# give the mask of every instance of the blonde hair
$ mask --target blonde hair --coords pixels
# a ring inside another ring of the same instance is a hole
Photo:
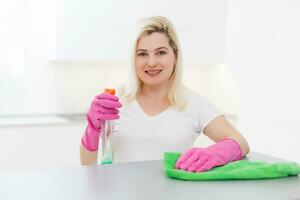
[[[167,18],[160,16],[150,16],[152,17],[147,17],[140,20],[135,30],[131,48],[131,62],[130,66],[131,70],[130,76],[131,78],[126,92],[124,91],[122,98],[125,104],[136,98],[140,93],[142,82],[140,81],[136,72],[135,63],[136,49],[137,41],[144,36],[156,32],[164,33],[167,37],[169,39],[169,43],[173,50],[176,57],[176,63],[174,67],[174,70],[170,78],[170,81],[168,93],[168,99],[171,105],[181,111],[185,108],[186,104],[186,99],[184,93],[185,89],[182,83],[182,60],[181,49],[180,45],[175,29],[173,25]]]

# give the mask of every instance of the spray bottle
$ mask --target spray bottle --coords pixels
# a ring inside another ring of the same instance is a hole
[[[102,126],[101,130],[102,132],[100,137],[99,138],[98,155],[97,160],[97,164],[112,164],[113,159],[112,144],[112,132],[111,121],[109,120],[104,120],[106,121],[102,121]],[[113,95],[115,95],[115,90],[113,89],[105,89],[105,91],[103,92],[109,93]]]

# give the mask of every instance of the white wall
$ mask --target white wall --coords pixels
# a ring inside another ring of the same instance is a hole
[[[38,113],[52,113],[55,108],[53,96],[53,81],[51,76],[49,76],[49,68],[48,63],[49,59],[55,57],[57,26],[56,22],[57,18],[57,2],[51,0],[45,1],[29,0],[24,3],[20,1],[12,3],[14,7],[9,7],[10,3],[2,3],[5,5],[0,7],[8,14],[2,17],[6,20],[5,27],[1,27],[0,36],[1,47],[0,48],[0,54],[4,55],[5,59],[0,58],[0,116],[5,115],[18,115]],[[4,36],[2,33],[8,32]],[[2,44],[4,44],[4,50]]]
[[[287,1],[283,0],[246,1],[228,0],[227,3],[226,47],[225,64],[240,85],[243,102],[243,110],[239,112],[240,120],[240,129],[245,133],[247,138],[249,138],[252,148],[259,151],[284,157],[295,160],[299,160],[300,156],[299,140],[300,120],[299,116],[300,108],[300,96],[299,91],[300,79],[298,79],[300,63],[299,57],[300,49],[300,1],[292,0]]]
[[[58,59],[67,60],[101,60],[126,61],[128,58],[128,47],[133,29],[138,20],[146,16],[157,15],[162,15],[168,17],[174,24],[179,34],[183,49],[185,61],[189,62],[205,64],[220,64],[224,62],[225,27],[225,0],[203,0],[199,1],[193,0],[179,1],[165,0],[167,1],[153,0],[152,1],[138,0],[125,1],[119,0],[102,1],[92,0],[87,2],[82,0],[59,0],[58,5]]]

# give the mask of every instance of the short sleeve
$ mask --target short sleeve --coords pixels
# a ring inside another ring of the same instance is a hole
[[[222,112],[210,102],[206,99],[203,97],[199,95],[194,95],[191,102],[196,112],[198,125],[198,130],[196,130],[200,133],[202,133],[206,126],[213,120],[214,120],[216,117],[221,116],[225,114]]]

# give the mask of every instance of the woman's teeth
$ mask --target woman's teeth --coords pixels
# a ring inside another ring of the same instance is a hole
[[[154,77],[152,76],[156,76],[163,70],[148,70],[146,71],[145,71],[148,75]]]

